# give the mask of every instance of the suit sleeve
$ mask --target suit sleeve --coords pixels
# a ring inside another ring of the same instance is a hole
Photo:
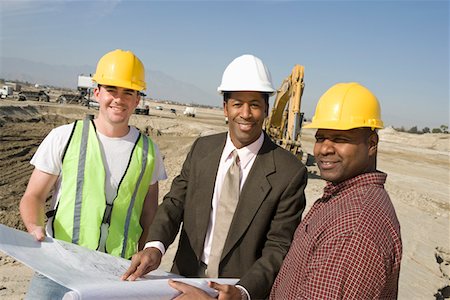
[[[252,266],[246,274],[242,276],[238,284],[246,288],[252,299],[260,299],[267,298],[280,268],[283,260],[288,251],[291,244],[294,233],[301,219],[302,214],[306,204],[304,192],[307,181],[307,172],[306,168],[303,164],[299,164],[298,171],[294,174],[284,190],[279,196],[279,202],[274,212],[267,235],[267,239],[262,250],[262,255]],[[277,177],[280,182],[284,182],[289,175],[286,171],[286,174],[278,174]]]
[[[150,241],[161,241],[166,249],[172,244],[176,237],[183,219],[185,204],[187,187],[189,183],[189,176],[192,156],[197,143],[197,139],[193,145],[184,162],[180,173],[173,181],[169,193],[165,195],[163,201],[159,206],[154,220],[150,228],[148,239]]]

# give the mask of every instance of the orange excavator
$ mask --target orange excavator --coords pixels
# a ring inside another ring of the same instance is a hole
[[[304,82],[304,67],[300,65],[295,65],[290,75],[284,79],[280,87],[277,91],[274,105],[269,115],[264,124],[264,129],[274,142],[292,153],[301,160],[304,161],[304,153],[301,146],[301,129],[303,121],[303,114],[300,110],[301,104],[301,99],[305,85]]]

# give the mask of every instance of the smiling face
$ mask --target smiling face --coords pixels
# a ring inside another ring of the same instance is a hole
[[[140,98],[139,92],[135,90],[112,86],[103,86],[103,85],[94,89],[94,97],[99,104],[99,115],[98,119],[109,124],[109,125],[128,126],[129,119],[139,102]]]
[[[261,134],[263,123],[267,113],[267,106],[264,94],[260,92],[248,91],[239,91],[237,92],[230,92],[230,95],[227,101],[224,101],[224,111],[225,115],[228,119],[229,131],[230,137],[236,148],[242,148],[252,143],[258,139]]]
[[[354,177],[363,173],[371,172],[376,170],[376,156],[378,140],[378,135],[373,131],[368,128],[355,128],[357,129],[345,130],[317,129],[316,137],[316,142],[314,148],[314,156],[321,173],[322,178],[335,184]]]

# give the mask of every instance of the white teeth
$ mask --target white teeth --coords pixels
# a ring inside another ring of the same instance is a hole
[[[247,130],[251,128],[253,126],[250,124],[239,124],[239,127],[244,130]]]

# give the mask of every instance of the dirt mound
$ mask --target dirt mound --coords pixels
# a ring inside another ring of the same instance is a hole
[[[18,206],[21,197],[26,187],[28,180],[33,168],[29,163],[38,146],[46,135],[56,126],[71,122],[71,119],[55,114],[48,114],[47,111],[35,106],[0,106],[0,171],[0,219],[2,224],[20,229],[24,229],[19,213]]]
[[[415,134],[403,132],[399,132],[391,127],[388,127],[379,131],[380,140],[384,142],[403,145],[404,146],[408,145],[416,148],[421,151],[424,149],[431,150],[436,150],[444,154],[448,155],[449,151],[450,141],[450,134],[438,133]]]
[[[15,106],[2,106],[4,107],[0,107],[0,126],[4,126],[3,125],[8,122],[13,122],[32,121],[36,119],[36,115],[39,113],[37,108],[29,106],[25,107]]]

